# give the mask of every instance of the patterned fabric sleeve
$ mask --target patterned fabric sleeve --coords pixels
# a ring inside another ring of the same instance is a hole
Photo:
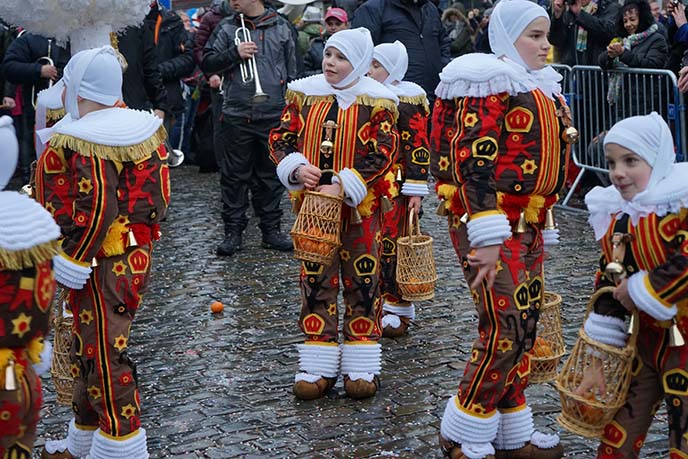
[[[399,142],[399,136],[396,127],[396,117],[392,112],[380,107],[372,109],[370,120],[363,129],[367,128],[368,132],[365,144],[366,150],[358,153],[355,162],[356,171],[369,187],[373,186],[377,180],[385,176],[391,169],[396,159],[396,154]]]
[[[432,113],[432,125],[430,137],[431,153],[432,157],[431,162],[431,171],[434,177],[438,180],[438,184],[445,183],[457,183],[451,172],[450,166],[451,150],[451,145],[454,134],[456,132],[455,117],[457,106],[452,100],[445,100],[437,98]]]
[[[72,223],[63,230],[64,239],[62,243],[62,248],[65,255],[73,260],[83,263],[88,262],[97,255],[106,236],[108,229],[118,214],[117,186],[118,182],[118,168],[116,162],[75,154],[70,158],[71,184],[75,198],[72,213]]]
[[[293,102],[287,105],[283,110],[279,126],[271,130],[269,140],[269,149],[272,161],[277,165],[288,155],[298,151],[297,139],[301,127],[299,106]]]
[[[399,134],[400,152],[401,160],[404,165],[405,173],[405,181],[415,183],[426,185],[430,160],[429,142],[427,132],[428,114],[424,106],[418,104],[404,103],[400,103],[399,108],[399,119],[397,123]]]

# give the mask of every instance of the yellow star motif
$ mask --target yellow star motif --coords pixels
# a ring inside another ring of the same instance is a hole
[[[98,400],[102,395],[100,388],[99,388],[95,386],[89,386],[87,390],[90,397],[94,399],[94,400]]]
[[[120,260],[114,264],[112,268],[112,272],[116,274],[119,278],[119,276],[126,275],[127,270],[127,266],[124,262]]]
[[[449,159],[447,156],[440,156],[440,158],[438,164],[440,171],[447,171],[450,164]]]
[[[86,325],[90,324],[93,320],[93,315],[91,311],[89,310],[82,310],[79,315],[79,316],[81,323],[85,324]]]
[[[351,316],[353,315],[353,311],[351,305],[347,304],[346,305],[346,315],[350,317]]]
[[[335,303],[331,303],[328,308],[328,314],[331,316],[333,316],[337,314],[337,304]]]
[[[20,339],[28,332],[31,330],[30,324],[33,317],[27,316],[23,311],[17,318],[12,320],[14,327],[12,333],[13,335],[17,335]]]
[[[460,216],[458,215],[452,215],[451,220],[451,226],[454,228],[458,228],[461,224]]]
[[[350,252],[347,250],[341,250],[340,253],[340,257],[342,261],[349,261],[351,257]]]
[[[478,358],[478,354],[479,354],[477,350],[473,350],[472,353],[470,361],[474,363],[475,362],[476,362]]]
[[[380,129],[383,133],[387,134],[392,131],[391,130],[392,126],[390,122],[388,121],[384,121],[380,123]]]
[[[127,346],[127,339],[124,335],[120,335],[114,339],[114,346],[118,351],[122,352]]]
[[[82,177],[78,184],[79,190],[81,193],[86,194],[90,193],[90,192],[93,188],[91,180],[84,177]]]
[[[288,111],[286,111],[281,118],[281,121],[287,123],[291,120],[291,113]]]
[[[529,160],[525,160],[520,166],[524,173],[525,174],[533,174],[537,169],[538,168],[534,160],[530,159]]]
[[[468,113],[464,118],[464,124],[465,126],[470,128],[474,127],[478,120],[478,118],[475,113]]]
[[[126,215],[118,215],[116,222],[122,225],[129,225],[130,222],[128,216]]]
[[[406,141],[410,139],[411,135],[408,131],[404,130],[403,132],[402,130],[401,136],[402,140]]]
[[[513,345],[513,341],[507,338],[503,338],[505,339],[500,339],[498,342],[498,349],[503,352],[506,352],[512,350]]]
[[[70,373],[73,378],[76,378],[80,376],[80,368],[78,365],[74,364],[73,363],[70,367]]]
[[[136,412],[136,408],[133,405],[130,404],[123,406],[121,411],[121,415],[127,419],[127,420],[134,416]]]

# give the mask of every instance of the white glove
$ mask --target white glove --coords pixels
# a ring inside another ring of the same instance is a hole
[[[69,288],[77,290],[81,290],[89,278],[91,271],[92,271],[90,267],[84,267],[72,262],[59,254],[53,257],[53,262],[56,280],[61,284]]]
[[[544,229],[542,232],[543,239],[543,243],[545,251],[549,251],[550,248],[559,244],[559,228],[553,229]]]

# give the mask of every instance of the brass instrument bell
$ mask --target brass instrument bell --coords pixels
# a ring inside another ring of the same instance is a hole
[[[544,229],[547,230],[552,230],[556,229],[556,225],[552,208],[548,208],[546,211],[545,218]]]
[[[15,369],[15,364],[14,360],[11,356],[5,369],[5,391],[13,391],[17,390],[17,385]]]
[[[521,210],[519,217],[519,218],[515,232],[521,234],[526,232],[527,230],[527,223],[525,217],[525,212]]]
[[[669,347],[679,347],[685,345],[685,341],[680,330],[679,330],[675,317],[672,320],[672,325],[669,331]]]

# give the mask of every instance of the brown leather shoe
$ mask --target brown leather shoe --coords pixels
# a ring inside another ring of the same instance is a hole
[[[294,395],[301,400],[313,400],[321,398],[335,385],[337,378],[332,378],[322,377],[314,383],[310,383],[306,381],[298,381],[294,383],[293,390]]]
[[[57,451],[54,453],[49,453],[44,447],[41,453],[41,459],[76,459],[75,455],[74,457],[66,448],[64,451]]]
[[[384,327],[382,335],[383,337],[392,338],[400,337],[406,334],[410,322],[410,318],[401,316],[399,316],[401,322],[399,326],[395,328],[390,325]]]
[[[354,381],[345,376],[344,379],[344,388],[347,395],[354,399],[363,399],[373,397],[376,393],[379,387],[379,377],[374,375],[373,381],[369,382],[363,379],[359,379]]]
[[[453,441],[444,438],[441,434],[438,434],[439,440],[439,444],[442,452],[445,457],[449,459],[469,459],[463,453],[459,444]],[[491,455],[488,455],[483,458],[486,459],[495,459],[495,456]]]
[[[495,459],[558,459],[562,458],[564,453],[562,444],[558,444],[551,448],[540,448],[529,442],[521,448],[514,450],[496,450]]]

